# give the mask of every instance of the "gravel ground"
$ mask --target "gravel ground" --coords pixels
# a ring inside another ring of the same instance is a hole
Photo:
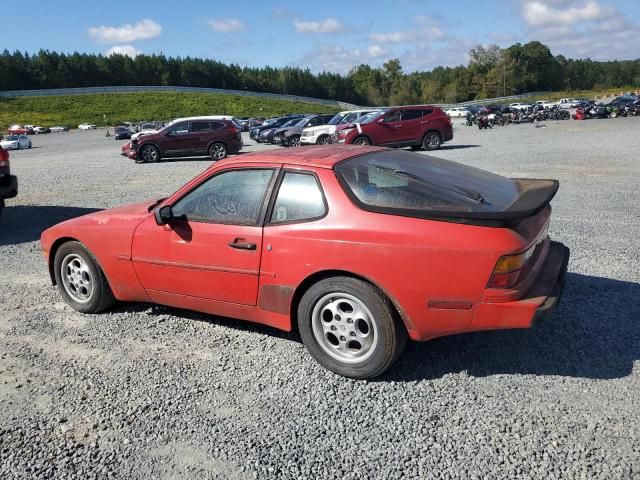
[[[118,155],[120,143],[104,136],[104,130],[35,136],[33,150],[11,153],[12,166],[20,181],[20,196],[9,202],[0,224],[0,478],[218,478],[222,479],[269,478],[455,478],[640,479],[640,211],[638,146],[640,118],[545,123],[545,129],[523,124],[485,131],[456,124],[455,139],[437,155],[507,175],[559,178],[562,184],[554,204],[551,235],[573,249],[564,301],[550,322],[534,330],[475,333],[410,345],[392,370],[376,381],[351,381],[324,370],[308,356],[297,336],[241,322],[148,305],[123,305],[107,314],[88,316],[73,312],[50,285],[38,244],[39,232],[58,221],[101,208],[168,194],[209,165],[205,159],[138,165]],[[246,151],[264,148],[248,144]]]

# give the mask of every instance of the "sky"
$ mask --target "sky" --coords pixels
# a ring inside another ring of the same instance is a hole
[[[19,50],[31,53],[44,49],[61,52],[104,53],[120,52],[129,55],[160,53],[170,56],[210,58],[243,66],[294,66],[319,71],[346,73],[355,65],[362,63],[378,66],[391,58],[399,58],[405,72],[429,70],[435,67],[468,64],[467,53],[472,46],[495,44],[506,47],[516,42],[540,41],[549,46],[554,55],[599,60],[640,58],[640,0],[308,0],[178,1],[148,0],[91,2],[71,0],[57,0],[46,5],[19,11],[19,21],[3,21],[0,38],[0,49]]]

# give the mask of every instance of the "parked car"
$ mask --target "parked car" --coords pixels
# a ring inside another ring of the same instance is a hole
[[[46,127],[43,127],[37,126],[33,128],[35,134],[46,134],[51,133],[51,129]]]
[[[565,109],[573,108],[577,107],[577,103],[580,101],[576,99],[566,98],[562,98],[558,103],[558,107]]]
[[[368,145],[376,145],[398,147],[410,146],[416,148],[420,147],[426,150],[436,150],[445,142],[453,139],[453,132],[451,120],[440,108],[427,105],[393,107],[382,111],[377,115],[368,116],[366,123],[353,124],[342,130],[336,142],[345,144]]]
[[[452,107],[445,110],[443,111],[452,118],[461,117],[466,117],[469,113],[470,115],[470,110],[464,107]]]
[[[79,125],[78,126],[78,130],[90,130],[98,128],[95,126],[97,125],[84,123]]]
[[[240,151],[243,145],[240,131],[234,122],[227,120],[219,120],[217,116],[206,117],[190,117],[177,119],[155,133],[151,133],[126,143],[122,146],[122,154],[140,163],[155,162],[168,157],[201,156],[209,156],[214,160],[225,158],[228,154]]]
[[[332,114],[321,114],[319,115],[311,115],[303,118],[293,126],[287,127],[282,127],[280,131],[276,131],[274,136],[277,137],[277,142],[284,146],[289,146],[293,147],[301,145],[300,140],[302,133],[305,128],[312,128],[318,126],[325,125],[336,115]]]
[[[509,108],[513,110],[528,110],[533,108],[532,104],[515,102],[516,103],[513,103],[509,104]]]
[[[25,135],[9,135],[0,140],[0,145],[3,149],[8,150],[19,150],[24,148],[28,149],[32,148],[32,143],[30,139]]]
[[[252,127],[250,130],[250,138],[256,142],[260,142],[260,135],[262,131],[266,130],[280,127],[291,120],[296,119],[300,119],[304,116],[300,115],[294,115],[290,116],[276,117],[266,121],[260,125]]]
[[[116,126],[114,130],[114,136],[115,140],[130,139],[131,139],[132,134],[131,130],[127,127],[123,125],[121,126]]]
[[[289,128],[291,128],[302,121],[306,117],[295,117],[278,127],[268,128],[261,131],[259,135],[259,143],[280,143],[279,139],[275,138],[276,134]]]
[[[549,239],[550,204],[559,187],[556,180],[511,179],[454,162],[403,151],[372,147],[327,146],[248,154],[240,158],[216,163],[168,198],[101,211],[66,221],[43,231],[41,243],[52,281],[67,304],[83,313],[97,313],[108,309],[116,301],[149,302],[261,323],[287,331],[296,329],[310,354],[326,368],[341,375],[359,379],[380,376],[400,355],[407,339],[422,341],[449,334],[493,329],[528,328],[549,315],[561,298],[569,255],[568,247]]]
[[[18,193],[18,185],[17,176],[11,175],[10,168],[9,152],[5,150],[0,145],[0,214],[5,206],[5,200],[16,197]]]
[[[560,104],[557,102],[549,101],[545,100],[535,101],[535,105],[544,109],[550,109],[558,106]]]
[[[11,125],[7,130],[7,132],[11,135],[26,135],[28,130],[24,127],[20,125]]]
[[[237,122],[240,127],[242,131],[249,131],[249,124],[250,120],[249,117],[241,117],[237,119]]]
[[[64,126],[52,126],[54,127],[50,127],[50,129],[51,133],[55,133],[66,132],[69,130],[68,127]]]
[[[368,108],[370,109],[362,109],[339,112],[324,125],[310,127],[304,128],[301,134],[300,143],[302,145],[308,145],[315,144],[319,145],[328,143],[328,142],[335,131],[337,125],[343,124],[347,124],[355,122],[361,117],[377,109]]]

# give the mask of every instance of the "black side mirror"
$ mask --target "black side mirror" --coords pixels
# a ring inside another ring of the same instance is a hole
[[[167,205],[155,210],[154,213],[157,225],[164,225],[170,223],[174,218],[171,206]]]

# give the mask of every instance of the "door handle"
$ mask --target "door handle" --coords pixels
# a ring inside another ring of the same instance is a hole
[[[400,124],[398,125],[394,125],[394,128],[399,128],[403,126],[404,125]]]
[[[428,121],[423,121],[419,123],[423,124],[427,124],[431,123],[431,122],[427,120]]]
[[[233,241],[228,243],[228,245],[232,248],[246,250],[256,250],[257,248],[257,244],[255,243],[251,243],[240,241],[244,239],[237,239]]]

